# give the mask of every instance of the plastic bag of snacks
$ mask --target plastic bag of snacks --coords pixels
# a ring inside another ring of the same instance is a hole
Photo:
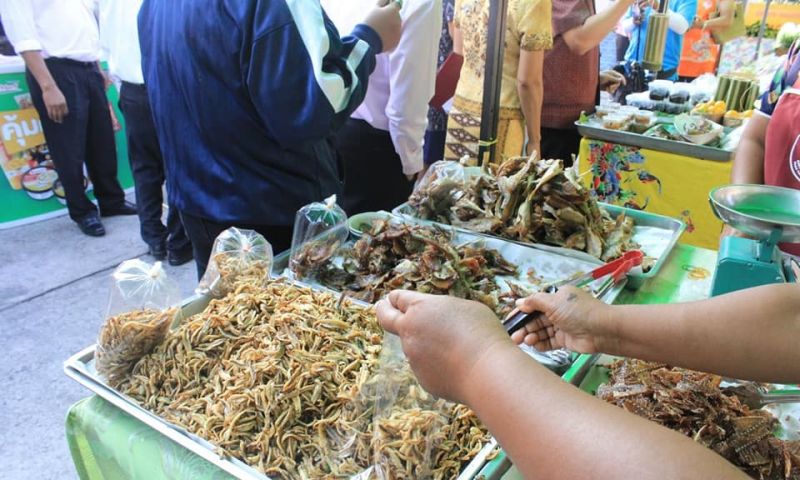
[[[332,195],[323,202],[315,202],[305,206],[298,211],[295,219],[290,257],[290,268],[297,279],[304,279],[312,277],[315,273],[307,268],[308,265],[316,265],[321,263],[315,259],[326,258],[348,239],[349,229],[347,216],[343,209],[336,203],[336,195]]]
[[[410,197],[408,203],[418,217],[428,219],[436,219],[441,212],[449,212],[449,210],[464,193],[467,186],[468,175],[464,165],[458,162],[444,160],[433,163],[419,182]]]
[[[197,288],[197,293],[217,298],[223,297],[234,290],[238,284],[243,283],[258,285],[269,279],[273,258],[273,253],[271,245],[263,236],[256,231],[231,227],[219,234],[213,245],[207,268]]]
[[[177,307],[181,300],[179,287],[176,282],[169,278],[159,261],[151,265],[135,258],[124,262],[112,273],[112,284],[106,321],[101,329],[95,354],[95,365],[98,372],[114,387],[124,380],[136,362],[162,342],[179,311]]]

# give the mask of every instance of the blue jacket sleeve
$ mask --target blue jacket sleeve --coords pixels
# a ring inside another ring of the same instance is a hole
[[[357,25],[351,35],[341,38],[335,27],[322,9],[318,0],[292,0],[285,2],[293,20],[253,40],[246,82],[257,111],[274,139],[284,147],[302,142],[325,138],[347,119],[364,98],[369,76],[375,67],[375,55],[382,51],[381,39],[373,29],[365,25]]]

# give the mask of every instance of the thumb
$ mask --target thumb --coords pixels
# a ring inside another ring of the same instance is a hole
[[[426,296],[420,293],[404,290],[395,290],[389,293],[388,298],[389,303],[395,308],[404,313],[410,308],[412,304],[420,300]]]
[[[394,334],[398,334],[398,325],[403,316],[402,312],[394,307],[389,300],[385,299],[379,301],[376,307],[376,316],[383,329]]]

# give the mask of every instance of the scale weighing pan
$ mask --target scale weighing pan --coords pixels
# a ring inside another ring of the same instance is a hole
[[[756,240],[769,240],[776,230],[781,230],[776,242],[800,243],[800,190],[787,188],[753,184],[743,184],[741,185],[729,185],[716,188],[710,192],[710,202],[713,210],[720,220]]]

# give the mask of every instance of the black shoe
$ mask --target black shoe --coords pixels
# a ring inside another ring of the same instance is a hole
[[[185,264],[194,259],[193,252],[191,248],[180,251],[170,251],[168,254],[168,261],[171,266],[180,266]]]
[[[85,216],[76,222],[82,232],[86,235],[96,237],[104,236],[106,232],[104,227],[100,219],[96,213],[93,213]]]
[[[114,208],[105,209],[101,207],[100,210],[101,215],[105,217],[116,216],[120,216],[137,215],[137,206],[131,202],[125,201],[122,205]]]
[[[164,260],[167,256],[167,252],[165,246],[161,245],[151,245],[148,252],[150,256],[159,261]]]

